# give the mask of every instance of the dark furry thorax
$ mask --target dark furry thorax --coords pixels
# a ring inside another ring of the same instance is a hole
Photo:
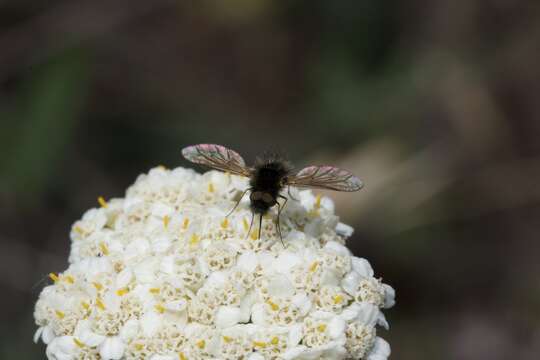
[[[255,164],[253,173],[250,180],[250,187],[251,193],[264,193],[269,194],[274,201],[273,203],[251,199],[251,208],[256,213],[265,214],[269,208],[273,206],[283,187],[284,181],[290,173],[292,169],[291,165],[287,161],[275,156],[270,156],[263,159],[257,159]]]
[[[286,161],[279,158],[271,157],[266,159],[257,159],[254,167],[254,171],[250,181],[250,185],[253,191],[263,191],[277,194],[283,185],[283,181],[292,169],[291,165]]]

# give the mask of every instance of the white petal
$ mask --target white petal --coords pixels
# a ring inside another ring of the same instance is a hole
[[[155,238],[152,242],[151,247],[154,252],[159,253],[163,253],[167,251],[171,246],[171,239],[167,236],[160,236]]]
[[[114,291],[109,291],[104,295],[102,300],[104,304],[108,311],[115,312],[119,311],[120,309],[121,301],[121,297]]]
[[[390,345],[383,339],[379,337],[376,337],[373,347],[371,351],[367,357],[367,360],[384,360],[388,358],[390,356],[391,352]]]
[[[251,313],[251,320],[253,324],[260,325],[265,325],[266,323],[265,306],[266,305],[259,303],[253,305]]]
[[[219,271],[217,271],[210,274],[205,283],[205,286],[217,288],[221,288],[225,286],[228,280],[226,273]]]
[[[186,310],[187,308],[187,301],[183,299],[179,299],[181,300],[177,300],[169,302],[165,304],[165,308],[170,311],[175,312],[182,312]]]
[[[335,315],[333,312],[318,310],[311,312],[311,316],[316,319],[325,320],[331,320]]]
[[[358,314],[357,321],[365,325],[372,326],[376,324],[378,319],[378,315],[380,311],[378,307],[369,303],[363,302],[358,304]]]
[[[294,247],[295,248],[299,248],[301,249],[303,247],[306,240],[306,236],[305,233],[295,230],[291,230],[287,235],[285,239],[284,240],[285,243],[290,245]]]
[[[148,240],[144,238],[140,237],[140,238],[133,239],[126,247],[124,254],[124,255],[126,259],[130,259],[137,256],[147,254],[150,248],[150,245]]]
[[[178,358],[177,356],[167,355],[161,355],[155,354],[149,359],[152,360],[177,360]]]
[[[293,347],[299,344],[303,336],[303,328],[302,324],[294,324],[288,328],[289,333],[288,340],[288,347]]]
[[[348,322],[350,322],[354,320],[358,317],[359,311],[359,305],[356,303],[354,303],[344,309],[340,315],[341,318]]]
[[[275,258],[274,257],[270,252],[266,251],[262,251],[257,254],[258,256],[259,263],[264,271],[268,271],[272,272],[275,270],[272,268],[272,264]]]
[[[374,273],[374,272],[370,264],[366,259],[357,257],[352,257],[352,266],[353,270],[357,272],[360,275],[366,277],[373,277]]]
[[[349,237],[353,235],[354,229],[350,226],[346,224],[339,222],[337,225],[335,230],[338,235],[348,238]]]
[[[137,280],[141,283],[152,283],[155,279],[155,273],[159,265],[159,259],[155,258],[148,258],[135,266],[133,270],[135,276]]]
[[[166,256],[161,259],[159,270],[160,268],[160,271],[169,275],[174,273],[174,267],[175,263],[174,256]]]
[[[270,278],[268,288],[268,294],[272,297],[288,297],[294,295],[295,289],[293,285],[289,279],[284,275],[275,275]]]
[[[91,347],[94,347],[99,345],[104,341],[106,337],[102,335],[97,334],[93,332],[89,329],[84,329],[86,330],[81,330],[77,335],[77,339],[82,342],[82,343]]]
[[[324,349],[316,348],[306,348],[298,357],[297,355],[297,359],[308,360],[315,360],[320,358],[322,354]]]
[[[44,327],[39,327],[34,334],[34,335],[33,339],[34,343],[38,343],[39,340],[44,329]]]
[[[385,316],[382,311],[379,311],[379,314],[377,320],[377,324],[387,330],[389,330],[389,324],[386,319]]]
[[[322,273],[320,283],[321,287],[324,286],[338,286],[340,283],[340,278],[336,272],[330,269],[324,269]]]
[[[62,336],[56,338],[49,343],[46,350],[46,354],[49,359],[60,360],[70,360],[74,359],[74,353],[76,349],[76,345],[74,341],[72,336]]]
[[[103,343],[99,346],[99,352],[103,360],[118,360],[122,358],[125,349],[125,345],[119,337],[115,336],[116,337],[107,337]]]
[[[331,342],[327,345],[332,345],[330,346],[326,346],[327,348],[324,352],[324,356],[327,358],[333,359],[337,360],[346,358],[347,352],[344,346],[345,345],[338,341],[339,342]]]
[[[137,335],[139,331],[139,320],[133,319],[129,319],[120,330],[119,335],[123,341],[127,343]]]
[[[265,360],[265,357],[262,355],[256,352],[255,352],[248,356],[250,357],[246,358],[249,360]]]
[[[289,273],[291,268],[301,263],[301,258],[297,255],[289,251],[284,251],[276,258],[272,265],[276,272],[282,273],[284,274]]]
[[[341,281],[341,285],[344,290],[350,295],[354,296],[362,279],[362,278],[359,274],[359,273],[353,270],[345,275],[345,276]]]
[[[145,202],[144,201],[142,198],[136,197],[127,197],[124,202],[123,207],[124,212],[128,213],[132,211],[132,209],[134,209],[139,205]]]
[[[344,335],[346,324],[344,320],[336,316],[329,322],[328,327],[328,332],[331,338],[335,339],[343,335]]]
[[[152,337],[157,331],[161,325],[162,321],[162,316],[154,312],[147,313],[141,318],[140,323],[141,329],[143,333],[146,337]]]
[[[292,348],[283,353],[281,356],[282,359],[287,360],[299,359],[299,356],[306,351],[307,347],[303,345],[301,345]]]
[[[250,251],[249,251],[240,255],[237,260],[237,267],[240,269],[250,273],[253,272],[259,263],[259,260],[257,256],[254,252]]]
[[[223,328],[230,327],[238,323],[241,315],[239,307],[225,306],[220,306],[216,314],[215,324],[219,328]]]
[[[126,287],[130,283],[133,278],[133,274],[131,270],[127,267],[121,271],[117,276],[116,281],[116,285],[118,288],[122,288]]]
[[[44,327],[42,334],[42,339],[45,344],[48,344],[53,341],[56,337],[56,336],[51,326],[49,325],[48,325]]]
[[[395,291],[391,286],[387,284],[383,284],[382,286],[384,290],[385,295],[383,308],[390,308],[394,306],[395,304]]]
[[[328,252],[332,252],[342,256],[349,256],[350,254],[350,250],[346,248],[346,247],[339,243],[334,241],[329,241],[324,247],[323,249]]]
[[[174,208],[173,208],[162,203],[155,203],[152,207],[151,211],[152,215],[157,217],[162,218],[166,216],[169,216],[174,213]]]
[[[294,295],[291,300],[292,304],[299,308],[301,315],[304,316],[308,313],[312,306],[312,303],[310,299],[307,295],[306,293],[300,293],[295,295]]]
[[[255,291],[251,290],[244,296],[241,302],[240,307],[240,315],[239,322],[244,323],[250,322],[249,321],[251,314],[251,309],[256,300],[256,296]]]

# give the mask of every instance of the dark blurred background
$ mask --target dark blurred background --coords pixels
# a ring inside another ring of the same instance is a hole
[[[180,157],[180,149],[188,144],[211,142],[227,145],[251,160],[266,149],[281,149],[299,166],[311,163],[329,163],[351,169],[367,183],[365,190],[351,195],[333,194],[339,215],[357,229],[349,244],[356,254],[370,259],[377,273],[397,289],[398,305],[386,313],[392,330],[379,333],[393,345],[393,359],[539,359],[540,349],[540,23],[540,3],[534,0],[402,1],[360,0],[340,1],[202,0],[197,2],[164,0],[71,0],[53,1],[19,0],[0,4],[0,359],[43,359],[44,346],[32,344],[34,304],[47,273],[66,269],[70,226],[87,209],[96,205],[96,196],[119,197],[140,173],[160,164],[170,167],[190,165]]]

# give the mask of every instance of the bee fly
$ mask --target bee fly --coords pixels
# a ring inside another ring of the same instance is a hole
[[[248,167],[241,156],[236,152],[222,146],[213,144],[199,144],[183,148],[182,155],[189,161],[215,169],[250,178],[249,187],[243,193],[229,214],[230,215],[236,208],[245,194],[250,191],[250,206],[252,214],[248,235],[251,231],[255,214],[259,214],[259,231],[258,238],[260,238],[262,222],[262,217],[274,206],[278,206],[276,225],[280,239],[283,243],[279,221],[281,213],[288,199],[280,193],[288,186],[288,193],[291,198],[290,186],[326,189],[349,192],[360,190],[364,184],[358,178],[348,171],[332,166],[309,166],[294,173],[292,166],[287,162],[275,156],[268,156],[257,160],[253,167]],[[283,199],[283,204],[278,203],[278,199]]]

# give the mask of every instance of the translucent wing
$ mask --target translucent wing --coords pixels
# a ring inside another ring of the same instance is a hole
[[[219,170],[232,173],[238,175],[249,177],[251,173],[251,169],[246,166],[242,157],[236,152],[222,146],[213,144],[199,144],[197,145],[189,146],[182,149],[182,155],[191,162],[203,165]]]
[[[309,166],[292,175],[287,178],[287,184],[302,187],[308,187],[328,189],[332,190],[350,192],[360,190],[363,186],[362,181],[350,172],[333,166]]]

